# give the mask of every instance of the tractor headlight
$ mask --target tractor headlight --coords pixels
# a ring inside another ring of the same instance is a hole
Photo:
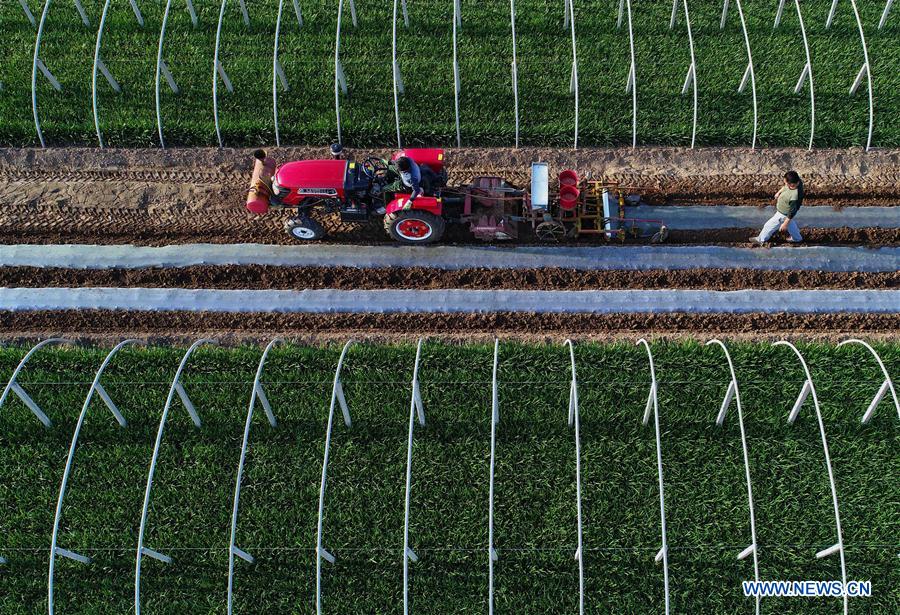
[[[280,193],[281,189],[280,185],[279,185],[274,177],[273,178],[271,183],[272,193],[272,194],[277,195]]]

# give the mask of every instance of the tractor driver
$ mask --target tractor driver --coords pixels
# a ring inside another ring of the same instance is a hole
[[[411,209],[414,199],[424,195],[432,195],[436,177],[433,171],[427,166],[420,166],[413,160],[405,155],[394,160],[385,160],[384,163],[388,170],[387,177],[391,181],[378,191],[384,194],[393,194],[399,192],[410,192],[410,197],[403,202],[403,210]],[[378,214],[383,215],[386,207],[382,206],[377,210]]]
[[[398,158],[395,162],[396,171],[399,176],[399,181],[394,183],[398,185],[394,191],[401,190],[401,185],[410,191],[410,196],[404,205],[405,210],[411,208],[413,201],[418,197],[424,195],[424,190],[422,186],[422,171],[418,164],[407,156],[403,156]]]
[[[428,166],[421,167],[413,160],[405,155],[394,161],[386,161],[391,177],[395,178],[393,182],[385,186],[382,191],[392,193],[410,191],[410,197],[404,202],[404,209],[410,209],[414,200],[421,196],[432,193],[434,174]]]

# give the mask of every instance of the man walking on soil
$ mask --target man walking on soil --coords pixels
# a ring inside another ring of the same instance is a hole
[[[776,206],[776,212],[766,223],[758,236],[751,237],[749,241],[759,244],[766,244],[778,232],[789,233],[790,237],[789,242],[794,243],[800,243],[802,238],[799,228],[794,218],[802,205],[804,193],[803,183],[799,175],[796,171],[791,170],[784,174],[785,185],[775,194]]]

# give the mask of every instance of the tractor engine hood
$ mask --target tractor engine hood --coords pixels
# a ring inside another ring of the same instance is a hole
[[[277,194],[281,191],[287,189],[292,195],[343,198],[345,181],[350,163],[345,160],[305,160],[286,163],[278,169],[273,177],[273,193]]]

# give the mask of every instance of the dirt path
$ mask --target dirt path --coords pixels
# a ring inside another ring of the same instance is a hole
[[[636,148],[588,148],[575,151],[565,148],[468,148],[447,150],[453,182],[463,182],[476,174],[501,174],[515,182],[526,184],[531,161],[549,161],[554,173],[565,168],[576,168],[582,176],[604,176],[626,184],[654,189],[671,200],[721,201],[720,197],[767,201],[781,183],[781,175],[792,167],[806,179],[807,204],[897,204],[897,188],[900,184],[900,150],[878,150],[867,153],[858,148],[842,150],[812,150],[781,148],[758,149],[710,147],[692,150],[684,148],[644,147]],[[244,188],[251,168],[253,149],[184,148],[180,149],[120,149],[72,148],[24,149],[0,149],[0,178],[5,182],[80,184],[96,182],[121,182],[146,187],[165,185],[202,186],[215,185]],[[316,148],[304,147],[269,150],[279,160],[329,156],[327,147]],[[368,155],[389,155],[393,150],[348,151],[358,159]],[[91,206],[115,206],[115,199],[108,198]]]
[[[331,289],[352,290],[394,289],[485,289],[560,290],[687,289],[732,290],[753,288],[779,290],[824,288],[837,289],[900,289],[900,272],[880,273],[838,273],[815,271],[765,271],[742,269],[709,269],[622,271],[579,271],[568,269],[505,270],[481,268],[454,270],[419,268],[287,267],[259,265],[227,266],[195,266],[180,268],[160,268],[89,270],[28,267],[0,267],[0,287],[127,287],[245,289]]]
[[[51,335],[60,335],[72,339],[109,342],[131,337],[166,342],[195,340],[203,336],[215,337],[224,343],[266,340],[279,336],[306,342],[355,339],[392,340],[433,336],[444,339],[489,340],[494,338],[559,341],[568,337],[575,339],[634,339],[641,336],[660,337],[696,337],[707,339],[715,336],[760,339],[794,338],[831,340],[860,335],[894,339],[900,332],[900,314],[814,315],[773,314],[715,315],[680,314],[580,315],[497,313],[488,315],[432,314],[381,315],[375,314],[339,314],[333,315],[250,313],[239,314],[174,312],[158,313],[116,311],[81,310],[77,311],[0,312],[0,338],[9,341],[43,339]]]

